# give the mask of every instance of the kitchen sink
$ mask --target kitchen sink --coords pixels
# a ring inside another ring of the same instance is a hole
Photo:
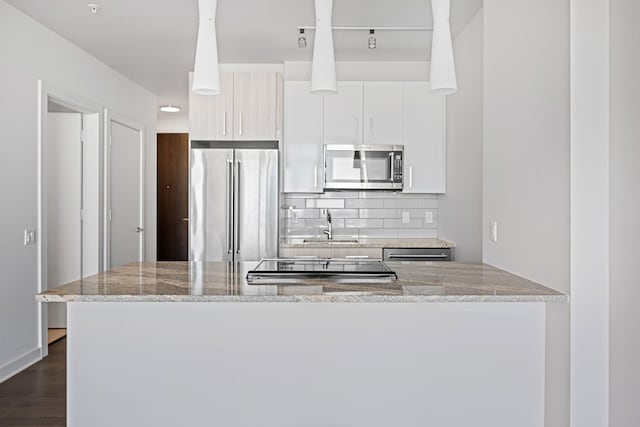
[[[353,244],[358,243],[358,239],[330,239],[332,240],[319,238],[317,239],[305,239],[304,238],[303,243],[316,243],[337,244]]]

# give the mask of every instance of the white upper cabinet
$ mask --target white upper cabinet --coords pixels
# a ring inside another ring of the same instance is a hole
[[[404,193],[445,193],[446,146],[445,131],[445,97],[430,94],[428,82],[338,82],[338,94],[323,96],[309,94],[309,82],[284,82],[284,182],[283,191],[289,193],[323,193],[324,171],[323,144],[365,144],[404,145]]]
[[[221,94],[212,96],[198,95],[189,90],[190,139],[195,140],[273,140],[278,139],[278,117],[277,72],[237,72],[235,73],[220,73]],[[190,73],[189,84],[190,88],[192,77]]]
[[[220,73],[221,94],[214,96],[196,94],[191,90],[192,82],[192,72],[189,75],[189,113],[190,127],[189,131],[191,140],[229,140],[233,139],[233,132],[232,128],[233,116],[233,100],[234,78],[233,73]]]
[[[445,97],[431,94],[428,82],[404,82],[403,128],[405,152],[404,168],[404,193],[445,193],[446,142],[445,137]]]
[[[277,108],[276,77],[276,72],[235,72],[234,77],[234,140],[276,140],[276,112]]]
[[[363,82],[337,82],[337,94],[326,96],[324,98],[324,144],[363,144]]]
[[[323,157],[323,97],[311,94],[309,82],[305,81],[289,81],[284,83],[284,192],[317,193],[323,192],[323,178],[324,174]]]
[[[402,140],[403,114],[403,82],[364,82],[364,144],[401,144]]]

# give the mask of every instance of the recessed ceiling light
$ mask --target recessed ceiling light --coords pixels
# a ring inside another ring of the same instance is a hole
[[[92,3],[87,5],[92,14],[97,14],[100,8],[100,6],[101,5]]]
[[[180,111],[180,107],[169,104],[168,105],[164,105],[160,107],[160,110],[164,112],[171,113],[175,113]]]

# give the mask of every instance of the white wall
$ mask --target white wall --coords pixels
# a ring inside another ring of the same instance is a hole
[[[608,116],[609,80],[608,72],[609,50],[608,44],[609,32],[608,10],[609,0],[571,0],[571,7],[571,366],[571,427],[603,427],[608,425],[608,296],[609,246],[608,213],[609,207]]]
[[[158,112],[157,121],[157,133],[189,133],[188,99],[183,106],[181,104],[181,111],[177,113],[168,113],[160,111]]]
[[[429,81],[429,62],[396,62],[392,61],[378,62],[370,61],[366,62],[356,61],[338,61],[336,64],[336,70],[337,80],[346,81]],[[311,78],[311,62],[301,61],[285,61],[284,66],[284,81],[309,81]]]
[[[79,213],[82,208],[82,159],[81,135],[83,118],[81,113],[49,113],[47,119],[47,176],[46,181],[47,191],[47,222],[46,226],[48,231],[47,248],[47,285],[49,289],[77,280],[81,278],[82,249],[81,220]],[[48,307],[48,324],[50,328],[66,328],[66,304],[55,304]]]
[[[569,15],[569,0],[484,0],[484,46],[483,69],[484,74],[483,167],[483,261],[564,292],[569,292]],[[567,304],[548,304],[547,311],[546,427],[566,427],[569,423],[569,310]],[[498,220],[498,242],[489,242],[489,222]]]
[[[38,313],[34,296],[37,290],[36,246],[23,247],[23,228],[35,228],[37,220],[37,149],[38,79],[111,109],[131,119],[145,124],[147,131],[147,259],[155,259],[156,199],[155,195],[156,157],[156,97],[88,54],[17,10],[0,0],[0,57],[2,61],[0,80],[0,123],[4,142],[0,146],[0,193],[3,199],[0,214],[0,268],[2,272],[0,302],[0,381],[39,356]]]
[[[640,83],[638,79],[640,75],[640,27],[637,22],[640,15],[640,3],[636,0],[610,0],[610,96],[610,260],[610,427],[621,427],[637,425],[640,418],[640,406],[637,401],[640,394],[640,371],[637,364],[640,359],[640,312],[636,303],[640,300],[640,264],[637,258],[640,235],[640,193],[638,189],[640,182]]]
[[[481,9],[454,41],[454,50],[459,92],[447,97],[447,156],[446,177],[447,192],[439,197],[439,237],[456,243],[455,256],[456,261],[465,262],[482,262],[482,254],[482,101],[483,76],[482,71],[483,49],[483,13]]]

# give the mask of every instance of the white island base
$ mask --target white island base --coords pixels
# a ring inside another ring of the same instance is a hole
[[[542,427],[544,423],[544,393],[545,303],[500,303],[320,303],[76,302],[68,303],[68,426],[225,426],[325,426]]]

